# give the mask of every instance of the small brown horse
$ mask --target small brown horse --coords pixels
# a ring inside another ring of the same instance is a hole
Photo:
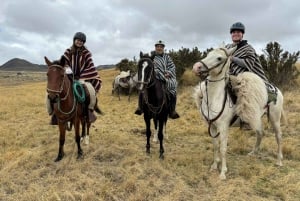
[[[66,129],[70,130],[71,130],[73,123],[75,131],[75,139],[77,144],[78,150],[78,154],[77,158],[83,158],[83,152],[80,144],[81,138],[89,135],[89,129],[91,124],[88,120],[88,115],[86,115],[87,105],[89,105],[85,102],[80,104],[75,98],[73,90],[73,83],[68,77],[63,66],[57,62],[50,62],[46,56],[45,61],[48,66],[47,77],[47,87],[48,97],[53,104],[54,115],[57,117],[60,136],[59,137],[59,150],[57,158],[56,157],[55,162],[60,161],[64,156],[64,148]],[[80,125],[82,125],[82,134],[80,137]],[[68,129],[68,123],[70,123],[70,128]]]

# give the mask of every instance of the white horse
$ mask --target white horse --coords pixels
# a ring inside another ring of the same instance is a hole
[[[208,74],[207,78],[196,87],[195,92],[196,103],[201,113],[208,125],[208,132],[213,137],[214,153],[214,161],[211,166],[211,170],[217,170],[219,161],[221,164],[221,171],[219,176],[221,180],[226,179],[227,166],[226,163],[226,156],[228,136],[228,130],[231,122],[236,114],[242,121],[247,122],[256,133],[257,138],[254,148],[249,154],[256,154],[259,150],[263,134],[262,121],[261,117],[267,112],[271,123],[274,129],[278,147],[277,152],[277,165],[282,166],[282,151],[281,140],[282,134],[280,124],[281,114],[284,118],[283,107],[283,96],[279,89],[277,95],[277,100],[272,102],[268,103],[268,94],[265,84],[262,79],[255,74],[250,72],[241,73],[237,76],[228,76],[230,61],[229,56],[234,52],[235,48],[227,49],[221,47],[210,52],[200,63],[202,63],[201,68],[192,70]],[[234,105],[227,90],[229,78],[233,87],[237,94],[237,101]]]
[[[128,71],[126,72],[122,71],[119,75],[117,75],[113,81],[112,86],[112,96],[116,91],[119,99],[120,101],[120,91],[123,87],[123,89],[128,89],[128,101],[130,101],[130,97],[132,92],[133,92],[136,87],[137,77],[137,72],[136,74],[132,74]]]

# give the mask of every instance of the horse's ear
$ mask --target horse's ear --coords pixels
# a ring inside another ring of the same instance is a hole
[[[140,58],[144,57],[143,56],[143,52],[141,50],[140,52]]]
[[[44,55],[45,62],[48,66],[52,65],[52,62],[45,56]]]
[[[150,57],[153,62],[155,55],[156,57],[156,52],[155,51],[151,51],[151,55],[150,53],[151,57]]]
[[[237,48],[236,44],[235,46],[231,47],[232,48],[227,48],[227,51],[228,55],[232,55],[235,51]]]
[[[61,56],[60,60],[60,64],[61,66],[65,66],[66,62],[66,60],[64,56]]]
[[[225,48],[225,42],[224,41],[218,46],[221,48]]]

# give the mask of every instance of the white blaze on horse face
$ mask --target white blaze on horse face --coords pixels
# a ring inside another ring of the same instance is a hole
[[[145,82],[144,78],[145,80],[145,70],[148,65],[148,63],[149,62],[145,61],[142,63],[142,67],[143,67],[141,71],[142,72],[141,81],[144,82]],[[145,84],[141,83],[139,87],[139,90],[142,90],[144,86],[143,85]]]

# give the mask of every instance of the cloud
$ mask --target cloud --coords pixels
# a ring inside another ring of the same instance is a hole
[[[230,42],[229,28],[233,22],[242,21],[246,27],[245,37],[260,53],[269,41],[278,41],[284,49],[290,52],[298,51],[300,43],[300,26],[299,2],[295,0],[286,1],[260,0],[245,1],[223,0],[200,1],[190,0],[183,1],[179,0],[167,0],[163,1],[155,0],[150,1],[130,0],[85,0],[46,0],[42,1],[28,0],[2,0],[0,11],[0,65],[11,59],[17,57],[36,63],[43,63],[43,56],[45,55],[52,59],[57,59],[72,43],[73,36],[78,30],[87,34],[87,47],[91,50],[95,64],[114,64],[125,58],[131,59],[139,54],[139,51],[150,52],[155,42],[160,39],[166,41],[166,48],[178,50],[182,47],[192,48],[196,46],[201,50],[217,46],[224,41],[226,43]]]

